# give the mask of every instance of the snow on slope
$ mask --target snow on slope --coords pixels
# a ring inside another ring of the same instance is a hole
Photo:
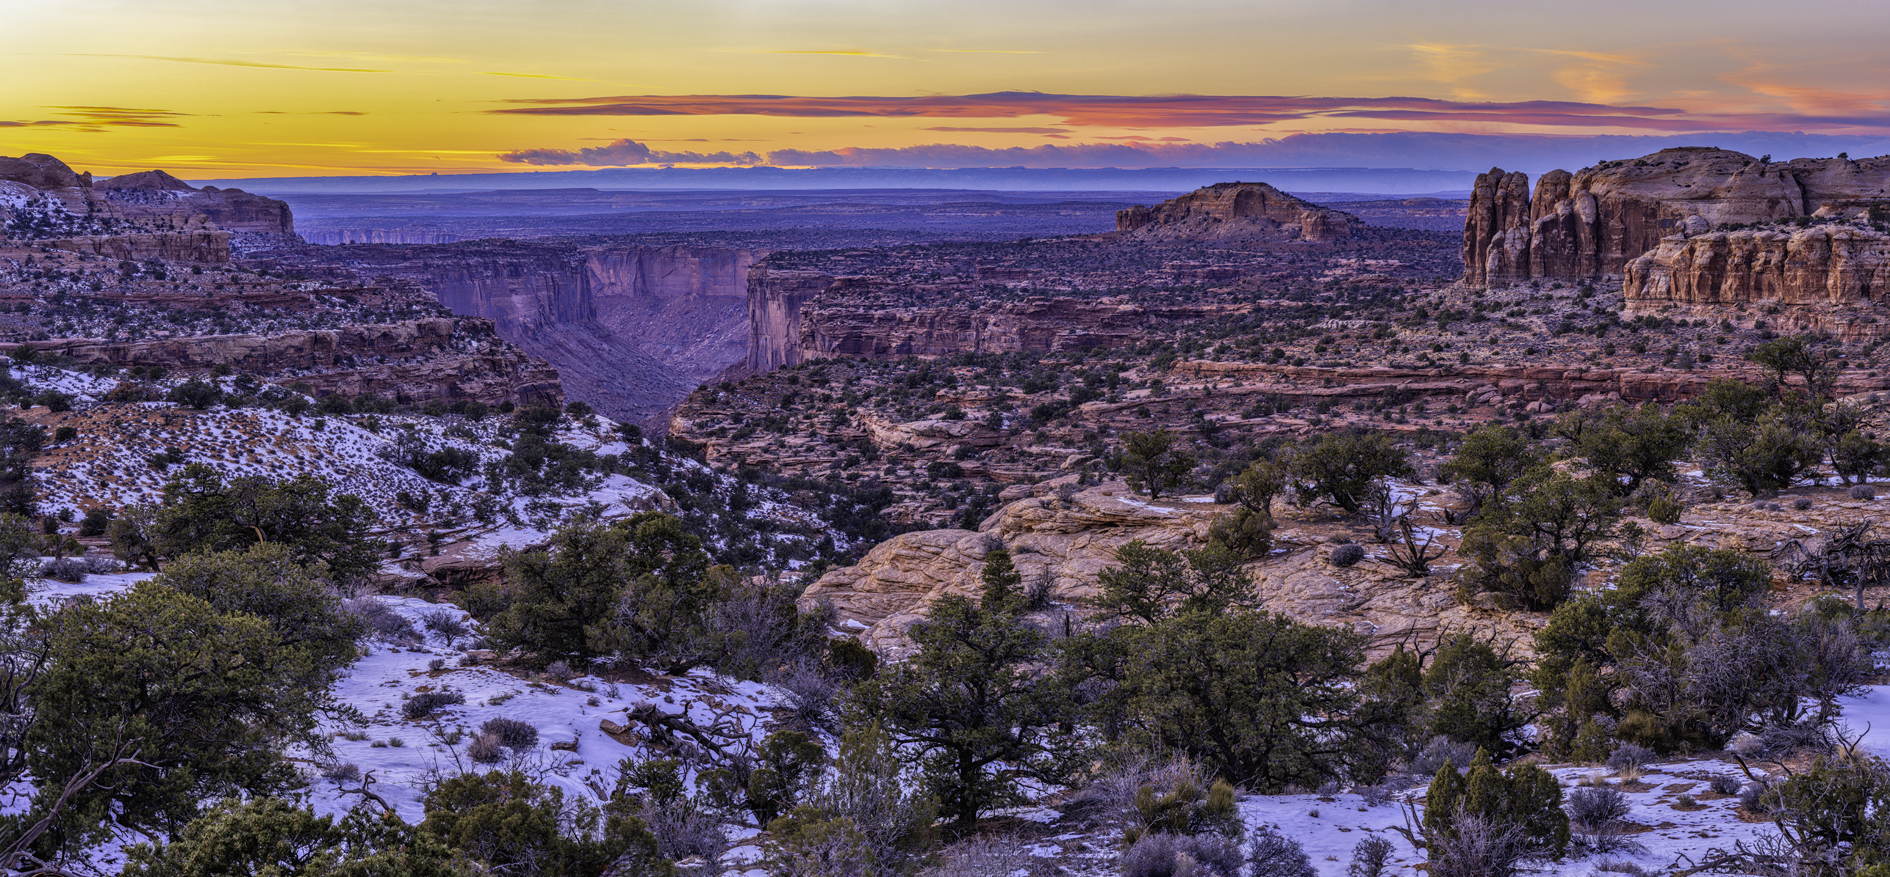
[[[371,788],[410,822],[421,820],[423,791],[431,778],[461,770],[522,769],[580,799],[600,801],[613,786],[618,761],[662,756],[634,736],[611,736],[600,729],[606,719],[622,725],[627,710],[646,703],[668,714],[688,713],[697,723],[735,722],[757,741],[771,729],[770,712],[782,702],[768,687],[699,673],[614,685],[592,676],[560,683],[544,678],[526,678],[468,660],[469,636],[450,643],[424,626],[427,615],[437,612],[470,624],[462,609],[412,598],[375,598],[410,622],[423,638],[404,644],[375,641],[335,686],[337,700],[358,710],[366,724],[329,723],[331,753],[291,752],[310,778],[310,802],[321,813],[339,813],[360,802],[360,780],[325,778],[347,763],[374,779]],[[1569,793],[1584,784],[1608,783],[1623,791],[1631,803],[1634,850],[1571,856],[1535,870],[1550,877],[1586,877],[1604,861],[1629,862],[1654,871],[1686,866],[1707,851],[1773,832],[1770,822],[1745,822],[1736,811],[1737,798],[1709,791],[1713,776],[1743,777],[1731,762],[1705,758],[1676,760],[1651,766],[1633,783],[1588,766],[1550,767]],[[1394,829],[1422,818],[1422,805],[1407,804],[1424,793],[1421,785],[1403,793],[1401,802],[1373,806],[1356,793],[1242,796],[1238,810],[1249,829],[1268,824],[1303,845],[1321,877],[1342,877],[1354,846],[1371,833],[1393,840],[1393,874],[1410,875],[1423,858]],[[1072,825],[1072,830],[1029,847],[1026,855],[1057,859],[1084,874],[1115,874],[1114,838]],[[539,744],[496,765],[474,765],[465,752],[473,731],[497,716],[525,721],[539,730]],[[1845,701],[1846,721],[1859,731],[1869,728],[1865,749],[1890,755],[1890,686],[1875,686]],[[82,584],[34,583],[35,601],[114,593],[149,575],[89,575]],[[461,692],[466,703],[444,708],[431,719],[409,720],[401,712],[406,697],[440,689]],[[1055,811],[1040,808],[1011,814],[1030,821],[1057,822]],[[737,848],[730,862],[753,859],[753,845]],[[734,832],[752,839],[753,829]]]
[[[377,642],[334,688],[338,701],[358,709],[368,722],[362,727],[334,724],[325,729],[332,737],[333,757],[318,764],[309,752],[295,754],[313,767],[352,763],[375,778],[374,789],[412,823],[423,818],[422,791],[431,774],[516,766],[564,789],[566,795],[600,802],[615,784],[615,767],[625,757],[640,760],[661,756],[642,743],[630,745],[599,730],[605,719],[623,724],[626,710],[648,704],[667,714],[685,714],[706,728],[718,720],[738,723],[756,738],[766,735],[775,699],[767,687],[702,673],[641,684],[614,685],[596,677],[580,677],[561,684],[544,678],[525,678],[487,666],[469,665],[464,651],[429,631],[424,644],[407,647]],[[539,731],[538,745],[497,765],[477,765],[464,753],[479,725],[495,717],[527,721]],[[404,719],[401,706],[408,696],[431,691],[455,691],[464,695],[466,704],[446,707],[427,720]],[[441,612],[470,622],[462,609],[411,598],[377,597],[421,630],[426,613]],[[315,779],[314,798],[318,811],[342,812],[360,801],[359,797],[341,794],[340,785],[358,789],[359,783]],[[445,742],[455,729],[465,735],[455,746]],[[574,750],[551,749],[553,744],[574,745]]]
[[[741,727],[757,742],[773,729],[769,712],[780,704],[776,692],[765,686],[697,671],[686,677],[657,677],[646,683],[615,685],[593,676],[558,683],[544,678],[527,678],[466,660],[471,635],[450,643],[424,626],[427,615],[440,612],[470,625],[470,617],[458,607],[411,598],[373,597],[410,622],[423,638],[404,645],[374,640],[334,687],[337,702],[360,712],[365,724],[330,719],[321,727],[332,751],[321,755],[299,746],[288,754],[309,779],[308,802],[320,814],[340,814],[361,803],[362,779],[328,779],[337,765],[354,765],[361,778],[372,777],[369,787],[411,824],[424,819],[423,797],[429,781],[458,773],[516,769],[563,790],[568,799],[601,803],[616,784],[616,766],[625,758],[641,761],[664,756],[633,734],[612,737],[600,729],[606,719],[623,726],[627,709],[647,704],[668,715],[686,714],[701,726]],[[466,753],[472,736],[485,721],[501,717],[529,722],[540,734],[536,745],[493,764],[475,764]],[[87,575],[82,583],[34,582],[30,588],[34,601],[51,602],[81,596],[104,596],[121,591],[152,574]],[[426,720],[405,719],[401,706],[410,695],[441,689],[463,693],[465,704],[445,707]],[[119,861],[118,842],[93,850],[90,864],[101,873],[114,873]],[[730,853],[736,858],[754,855],[750,846]]]

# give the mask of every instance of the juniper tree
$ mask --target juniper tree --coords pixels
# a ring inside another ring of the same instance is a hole
[[[986,609],[954,594],[935,603],[927,619],[912,626],[911,635],[919,651],[906,661],[883,669],[857,691],[863,707],[883,722],[896,739],[921,759],[927,784],[941,802],[941,813],[967,828],[986,810],[1018,799],[1020,781],[1028,777],[1053,779],[1067,770],[1066,757],[1072,736],[1058,728],[1070,720],[1066,695],[1058,686],[1038,677],[1035,667],[1048,657],[1046,637],[1011,613]]]
[[[1349,515],[1358,514],[1368,499],[1372,490],[1387,478],[1412,475],[1408,454],[1393,444],[1389,437],[1380,433],[1349,434],[1326,434],[1315,442],[1301,445],[1293,456],[1291,469],[1297,501],[1306,506],[1322,499],[1337,506]]]
[[[1150,432],[1132,432],[1127,435],[1121,458],[1130,487],[1147,493],[1152,498],[1159,498],[1164,491],[1182,484],[1195,465],[1193,456],[1175,447],[1177,437],[1165,428]]]

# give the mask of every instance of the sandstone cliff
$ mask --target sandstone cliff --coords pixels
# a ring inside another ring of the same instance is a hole
[[[1477,178],[1463,237],[1464,282],[1474,286],[1534,279],[1574,280],[1625,274],[1629,263],[1673,233],[1700,234],[1724,225],[1769,222],[1813,215],[1849,214],[1890,199],[1890,156],[1871,159],[1797,159],[1780,164],[1721,149],[1687,147],[1666,150],[1631,161],[1609,161],[1573,174],[1559,170],[1543,175],[1530,195],[1526,175],[1495,169]]]
[[[231,234],[293,237],[292,214],[285,203],[233,189],[195,188],[159,170],[123,175],[95,184],[89,174],[78,174],[53,156],[31,154],[17,158],[0,157],[0,238],[120,259],[156,259],[213,263],[229,262]]]
[[[960,353],[1049,352],[1130,346],[1138,342],[1152,321],[1197,319],[1238,309],[1227,305],[1145,306],[1120,297],[1084,298],[1040,294],[966,307],[949,294],[911,296],[916,300],[933,297],[946,300],[938,305],[887,306],[884,300],[891,286],[876,279],[833,276],[813,271],[776,269],[764,264],[750,271],[748,291],[749,330],[747,364],[751,371],[760,373],[814,359],[841,356],[873,358],[952,355]]]
[[[1648,312],[1668,306],[1710,309],[1764,303],[1773,326],[1788,331],[1816,329],[1850,337],[1875,336],[1879,314],[1872,314],[1867,306],[1890,304],[1890,234],[1868,226],[1846,223],[1827,223],[1804,228],[1780,227],[1670,236],[1628,264],[1623,290],[1629,312]]]
[[[754,263],[767,255],[767,251],[724,247],[686,246],[602,246],[586,248],[585,261],[597,321],[618,335],[630,339],[655,358],[676,371],[691,386],[709,380],[745,357],[747,346],[748,275]]]
[[[1360,221],[1353,215],[1315,205],[1263,183],[1231,182],[1209,186],[1156,205],[1130,207],[1117,213],[1117,232],[1139,240],[1202,240],[1259,241],[1303,240],[1315,243],[1349,238]]]
[[[331,265],[368,277],[389,277],[421,286],[454,312],[493,320],[499,334],[557,367],[567,393],[613,418],[662,429],[665,413],[699,384],[742,360],[746,329],[746,273],[760,252],[718,247],[656,247],[486,240],[441,245],[308,247],[278,255],[281,266],[298,271]]]

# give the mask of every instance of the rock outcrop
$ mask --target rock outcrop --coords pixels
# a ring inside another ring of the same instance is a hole
[[[1045,495],[1015,500],[984,521],[976,531],[952,529],[906,533],[878,545],[853,566],[826,573],[800,599],[807,609],[826,602],[836,609],[843,627],[853,630],[866,646],[895,659],[911,653],[910,626],[924,619],[932,603],[951,594],[977,599],[984,559],[993,548],[1006,547],[1027,584],[1048,575],[1054,600],[1068,611],[1085,614],[1085,601],[1098,595],[1097,574],[1116,564],[1115,550],[1135,539],[1176,552],[1203,546],[1213,519],[1228,509],[1194,498],[1152,501],[1133,496],[1123,484],[1101,485],[1063,498]],[[1493,613],[1458,604],[1450,581],[1439,578],[1409,579],[1375,559],[1341,570],[1325,561],[1330,547],[1323,538],[1282,523],[1275,546],[1286,550],[1248,567],[1262,605],[1303,622],[1347,627],[1373,636],[1377,653],[1404,639],[1431,640],[1441,632],[1474,632],[1527,648],[1530,634],[1543,617],[1526,613]]]
[[[94,183],[89,174],[79,174],[53,156],[31,154],[17,158],[0,157],[0,238],[119,259],[156,259],[212,263],[229,262],[232,235],[260,235],[272,238],[294,238],[292,213],[286,203],[234,189],[195,188],[167,173],[155,170],[125,175]]]
[[[82,174],[76,173],[62,161],[50,155],[30,153],[19,157],[0,156],[0,181],[13,182],[39,190],[92,189],[93,183],[90,173]]]
[[[1890,303],[1890,234],[1869,226],[1849,223],[1824,223],[1800,229],[1789,226],[1670,236],[1628,264],[1623,291],[1629,312],[1647,312],[1670,306],[1712,309],[1764,303],[1768,308],[1768,318],[1777,328],[1788,331],[1815,329],[1851,337],[1881,334],[1877,320],[1890,312],[1872,313],[1873,307]]]
[[[1180,240],[1273,241],[1296,240],[1320,242],[1348,239],[1361,221],[1351,214],[1314,205],[1264,183],[1230,182],[1205,187],[1154,206],[1135,206],[1117,212],[1117,232],[1136,239],[1169,241]]]
[[[1608,161],[1573,174],[1559,170],[1542,175],[1530,196],[1526,175],[1494,168],[1477,178],[1463,238],[1464,283],[1475,286],[1535,279],[1575,280],[1625,275],[1629,263],[1658,246],[1670,234],[1698,235],[1728,224],[1764,223],[1819,215],[1850,214],[1890,200],[1890,157],[1867,159],[1796,159],[1783,164],[1715,148],[1688,147],[1669,149],[1631,161]]]
[[[1051,496],[1014,501],[985,521],[978,530],[939,530],[905,533],[878,545],[853,566],[828,572],[800,598],[805,607],[828,601],[838,610],[842,624],[858,631],[863,642],[880,653],[899,657],[911,648],[907,628],[924,617],[931,604],[952,593],[975,598],[980,590],[979,576],[986,553],[997,547],[1007,547],[1027,582],[1049,574],[1057,601],[1070,602],[1096,596],[1096,574],[1114,564],[1115,549],[1136,539],[1170,550],[1193,549],[1203,544],[1216,509],[1188,503],[1145,502],[1131,496],[1123,484],[1113,484],[1077,493],[1067,503]]]

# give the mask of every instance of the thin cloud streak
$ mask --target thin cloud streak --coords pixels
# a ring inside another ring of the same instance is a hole
[[[1401,96],[1374,98],[1173,94],[1138,96],[1001,92],[988,94],[916,96],[658,95],[517,99],[488,113],[539,116],[691,116],[746,115],[789,118],[902,118],[993,119],[1050,116],[1072,127],[1163,128],[1245,127],[1325,119],[1373,119],[1404,122],[1467,123],[1568,128],[1621,128],[1679,132],[1739,129],[1890,129],[1890,111],[1856,115],[1702,112],[1678,108],[1546,100],[1505,102],[1461,101]]]
[[[268,69],[328,72],[363,73],[391,73],[396,71],[386,69],[323,67],[280,64],[224,59],[128,54],[84,53],[67,53],[66,57],[97,57],[165,61],[167,62]]]
[[[599,80],[590,79],[513,72],[481,71],[480,75],[550,80],[586,82],[594,82]]]
[[[1743,133],[1624,135],[1493,135],[1404,132],[1299,134],[1251,142],[1192,143],[1148,140],[1106,143],[1048,144],[1025,147],[995,148],[956,144],[822,150],[779,149],[766,154],[740,153],[661,152],[631,139],[579,150],[531,149],[498,155],[503,162],[539,166],[627,167],[662,164],[697,164],[786,167],[887,167],[932,168],[1026,167],[1037,168],[1235,167],[1358,167],[1468,170],[1498,165],[1513,168],[1581,167],[1606,157],[1648,153],[1674,145],[1714,145],[1756,154],[1829,155],[1848,150],[1860,154],[1890,150],[1890,138],[1748,131]]]

